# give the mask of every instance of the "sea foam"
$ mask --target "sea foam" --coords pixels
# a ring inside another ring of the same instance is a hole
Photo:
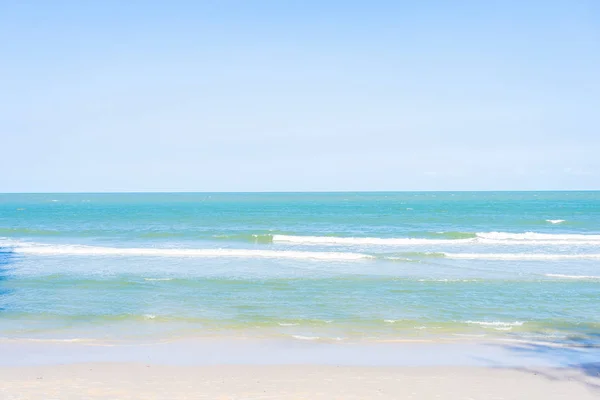
[[[582,259],[600,259],[600,254],[554,254],[532,253],[444,253],[446,258],[457,259],[467,259],[498,260],[559,260]]]
[[[409,237],[401,238],[357,237],[319,236],[273,235],[272,239],[273,243],[287,243],[303,245],[352,245],[399,246],[422,245],[439,245],[456,244],[460,245],[483,244],[522,245],[534,244],[557,245],[600,245],[600,235],[592,234],[556,234],[529,232],[520,233],[502,232],[479,232],[472,234],[472,238],[447,239],[423,238],[413,238]]]
[[[367,237],[344,237],[322,236],[303,236],[281,235],[273,235],[273,242],[283,242],[299,244],[316,245],[324,245],[328,244],[339,245],[423,245],[436,244],[459,243],[468,243],[473,241],[473,239],[453,239],[453,240],[418,238],[389,238]]]
[[[521,326],[525,323],[521,321],[508,322],[496,321],[477,321],[467,320],[469,321],[465,321],[465,323],[475,325],[477,325],[489,327],[508,327]]]
[[[545,274],[546,277],[558,278],[565,279],[571,279],[590,280],[600,280],[600,276],[580,275],[575,275],[555,274]]]
[[[35,245],[15,246],[12,250],[16,253],[36,255],[65,255],[88,256],[140,256],[217,258],[224,257],[247,258],[272,258],[295,259],[336,260],[356,260],[372,258],[372,256],[360,253],[340,252],[320,252],[298,251],[274,250],[232,249],[201,249],[165,248],[123,248],[73,245]]]
[[[517,241],[549,241],[547,240],[555,241],[559,240],[564,241],[594,241],[600,243],[600,235],[592,234],[557,234],[543,233],[529,232],[521,233],[499,232],[477,232],[477,237],[481,239]]]
[[[293,335],[291,336],[295,339],[302,340],[314,341],[312,340],[318,340],[321,338],[317,336]]]

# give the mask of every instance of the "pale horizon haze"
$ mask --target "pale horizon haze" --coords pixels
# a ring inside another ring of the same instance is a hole
[[[314,1],[292,2],[264,1],[0,1],[0,192],[266,191],[534,190],[600,190],[600,2],[589,0],[555,1],[372,1]]]

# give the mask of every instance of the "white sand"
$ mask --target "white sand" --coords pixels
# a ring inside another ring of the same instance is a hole
[[[118,363],[96,363],[47,366],[0,367],[0,399],[253,399],[429,399],[460,400],[475,399],[489,400],[512,399],[543,400],[564,399],[600,399],[600,379],[596,368],[582,369],[497,369],[482,367],[391,367],[275,366],[170,366]]]

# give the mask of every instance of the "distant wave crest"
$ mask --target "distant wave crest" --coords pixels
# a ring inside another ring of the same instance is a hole
[[[468,320],[470,321],[465,321],[465,323],[475,325],[485,326],[498,327],[506,327],[521,326],[525,323],[521,321],[508,322],[496,321],[474,321]]]
[[[499,260],[560,260],[583,259],[600,259],[600,254],[557,254],[535,253],[444,253],[446,258],[457,259],[466,259]]]
[[[521,241],[554,241],[558,240],[565,241],[596,241],[600,243],[600,235],[590,234],[564,234],[542,233],[530,232],[520,233],[498,232],[483,232],[477,233],[477,237],[483,239],[498,240]]]
[[[567,245],[600,245],[600,235],[590,234],[556,234],[529,232],[522,233],[500,232],[479,232],[472,234],[462,234],[464,238],[439,239],[435,238],[414,238],[408,237],[402,238],[361,237],[315,236],[273,235],[272,240],[274,242],[304,245],[376,245],[389,246],[422,245],[469,244],[487,244],[520,245],[526,244]]]
[[[436,244],[459,243],[469,243],[475,239],[438,239],[416,238],[389,238],[367,237],[346,237],[324,236],[303,236],[281,235],[273,235],[273,242],[283,242],[299,244],[314,245],[323,245],[327,244],[342,245],[419,245]]]
[[[546,277],[556,278],[563,279],[567,279],[586,280],[600,280],[600,276],[580,275],[575,275],[555,274],[545,274]]]
[[[440,258],[454,259],[473,260],[521,260],[525,261],[529,260],[533,261],[552,260],[591,260],[600,259],[600,253],[579,253],[575,254],[553,253],[475,253],[441,252],[411,252],[409,253],[403,253],[380,255],[378,258],[391,261],[405,260],[406,261],[416,261],[421,259]]]

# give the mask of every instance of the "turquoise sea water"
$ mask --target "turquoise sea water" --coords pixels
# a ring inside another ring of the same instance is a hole
[[[9,338],[66,339],[158,339],[178,337],[267,337],[344,342],[361,340],[480,339],[510,338],[592,344],[600,344],[600,192],[476,192],[428,193],[116,194],[0,194],[0,337]]]

